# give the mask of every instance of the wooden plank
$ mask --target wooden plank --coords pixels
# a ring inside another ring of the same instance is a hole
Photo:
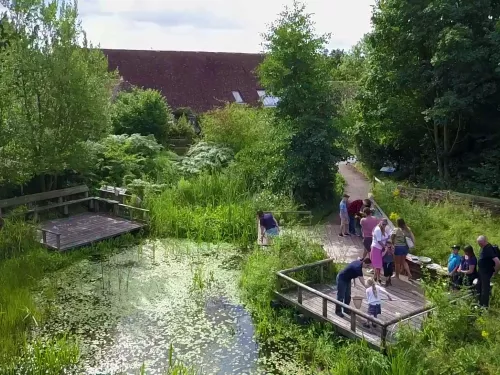
[[[88,192],[89,188],[85,185],[82,185],[73,187],[41,193],[23,196],[2,200],[0,200],[0,208],[3,208],[15,206],[21,206],[27,204],[45,200],[53,199],[66,196]]]

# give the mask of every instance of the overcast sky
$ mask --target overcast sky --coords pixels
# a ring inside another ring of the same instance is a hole
[[[90,40],[95,44],[100,44],[102,48],[206,51],[261,52],[261,33],[266,30],[266,25],[273,21],[286,4],[292,4],[292,0],[79,0],[80,15],[83,26]],[[329,48],[337,48],[348,49],[370,30],[370,18],[372,6],[375,0],[303,0],[309,13],[313,13],[318,33],[332,33]]]

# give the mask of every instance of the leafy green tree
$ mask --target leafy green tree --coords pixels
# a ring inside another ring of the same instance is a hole
[[[361,98],[361,108],[365,124],[357,140],[371,146],[362,148],[373,150],[365,154],[365,160],[382,162],[381,158],[373,159],[373,153],[382,154],[414,174],[438,174],[443,183],[451,185],[454,179],[470,173],[469,167],[481,162],[481,155],[485,148],[498,147],[498,133],[499,71],[498,67],[499,33],[497,21],[500,16],[500,8],[497,1],[489,0],[458,1],[442,0],[411,2],[400,0],[378,1],[373,14],[373,31],[368,37],[368,70],[365,76]]]
[[[304,5],[294,2],[293,7],[282,12],[278,19],[264,36],[266,56],[258,70],[262,84],[275,96],[280,98],[275,115],[277,124],[281,129],[286,142],[281,151],[284,156],[284,163],[281,167],[279,183],[282,188],[290,188],[296,200],[309,205],[332,197],[336,163],[341,159],[341,151],[334,145],[338,133],[332,123],[337,111],[336,98],[333,94],[328,57],[324,54],[327,36],[316,36],[311,15],[306,13]]]
[[[82,160],[86,157],[84,145],[86,140],[99,139],[109,131],[109,102],[112,79],[115,75],[108,72],[107,62],[101,51],[92,47],[87,41],[78,21],[76,2],[32,0],[16,1],[2,1],[7,10],[2,16],[8,20],[10,32],[9,42],[0,55],[0,93],[2,97],[0,108],[0,181],[22,184],[38,175],[41,191],[57,187],[57,176],[68,170],[78,171]]]
[[[148,89],[146,90],[135,88],[130,92],[123,92],[119,93],[113,106],[112,115],[112,122],[115,134],[129,134],[154,135],[158,142],[163,143],[167,142],[167,137],[169,130],[173,123],[173,117],[166,100],[159,91]]]

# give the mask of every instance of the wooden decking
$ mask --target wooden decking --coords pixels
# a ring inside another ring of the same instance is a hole
[[[276,297],[282,302],[295,308],[304,314],[316,320],[330,323],[334,325],[339,334],[350,338],[363,339],[373,348],[380,349],[385,349],[387,343],[394,342],[395,334],[402,325],[408,325],[414,328],[419,329],[425,317],[433,308],[424,297],[423,291],[417,283],[410,282],[404,277],[398,280],[393,280],[393,285],[386,289],[393,301],[384,300],[382,304],[382,315],[376,319],[367,315],[366,293],[364,288],[359,281],[352,285],[351,297],[359,296],[364,298],[361,307],[357,310],[352,299],[349,307],[336,299],[337,288],[334,280],[327,280],[325,270],[332,265],[335,259],[331,258],[312,264],[304,265],[277,273],[282,288],[274,292]],[[321,282],[315,284],[299,282],[293,278],[294,274],[316,268]],[[340,317],[335,314],[336,305],[340,306],[351,315]],[[363,325],[368,319],[375,327],[366,328]]]
[[[131,220],[105,213],[84,212],[80,214],[64,218],[44,222],[40,224],[40,229],[46,232],[45,237],[45,243],[43,237],[41,241],[44,245],[50,248],[62,251],[89,245],[100,241],[118,236],[127,233],[136,231],[144,227],[147,224],[140,222]]]

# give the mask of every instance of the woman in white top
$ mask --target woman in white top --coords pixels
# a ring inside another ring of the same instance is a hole
[[[381,282],[381,271],[383,267],[383,259],[382,254],[385,248],[387,241],[390,237],[390,232],[388,228],[388,219],[382,219],[378,225],[374,228],[372,238],[372,242],[370,254],[370,259],[372,263],[372,267],[374,268],[374,280],[380,282]]]
[[[374,279],[370,278],[367,281],[366,295],[368,306],[368,314],[376,318],[381,314],[381,300],[380,295],[385,294],[391,302],[392,300],[391,296],[387,293],[385,289],[379,286],[375,283]],[[370,322],[368,321],[363,325],[368,328],[370,327]],[[372,327],[376,327],[374,323],[372,323]]]

